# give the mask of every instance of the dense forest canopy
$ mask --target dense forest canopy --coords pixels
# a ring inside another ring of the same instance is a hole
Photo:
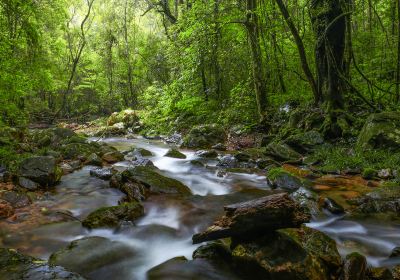
[[[339,119],[348,122],[349,118],[340,112],[364,110],[377,111],[387,108],[396,108],[400,99],[399,86],[399,25],[397,1],[343,0],[284,1],[280,0],[200,1],[109,0],[105,1],[87,0],[83,1],[45,0],[34,1],[2,0],[0,14],[0,76],[1,122],[6,125],[22,125],[29,120],[79,117],[84,118],[95,115],[101,115],[128,107],[144,111],[146,121],[153,124],[162,121],[164,131],[179,116],[191,116],[193,123],[202,123],[212,119],[224,124],[244,123],[249,126],[272,118],[277,109],[288,103],[307,104],[312,108],[321,108],[335,122]],[[330,123],[328,130],[336,129]]]

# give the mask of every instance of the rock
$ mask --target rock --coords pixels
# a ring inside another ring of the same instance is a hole
[[[103,228],[107,227],[112,228],[119,226],[122,221],[133,221],[140,217],[144,215],[144,208],[140,203],[136,202],[132,202],[128,203],[124,203],[118,206],[106,207],[101,208],[89,214],[88,216],[82,223],[83,226],[91,229],[98,228]]]
[[[366,258],[362,255],[356,252],[355,252],[346,256],[343,267],[343,274],[342,279],[345,280],[362,280],[366,279],[367,263],[367,262]]]
[[[39,189],[40,185],[37,183],[24,177],[19,177],[18,180],[18,185],[21,186],[21,187],[31,191],[35,191],[35,190]]]
[[[20,166],[19,171],[19,175],[30,180],[35,182],[39,184],[43,187],[52,187],[60,180],[62,173],[61,169],[58,167],[54,158],[49,156],[36,156],[23,160]]]
[[[251,158],[251,156],[249,154],[241,152],[238,153],[233,156],[240,162],[248,162]]]
[[[95,151],[99,149],[94,146],[94,145],[86,143],[72,143],[64,145],[63,145],[60,150],[62,154],[64,159],[70,160],[83,159],[87,159],[91,154],[97,152]]]
[[[383,170],[379,170],[377,174],[378,177],[382,179],[388,179],[392,177],[392,173],[391,169],[381,169]]]
[[[290,194],[290,197],[298,203],[300,204],[300,206],[307,210],[312,216],[319,216],[320,213],[318,201],[318,195],[312,191],[307,188],[301,187],[296,191]]]
[[[89,155],[85,163],[87,165],[99,166],[101,167],[103,165],[102,158],[101,158],[95,153],[91,153],[93,154]]]
[[[125,160],[124,159],[124,155],[121,153],[117,151],[113,151],[115,152],[109,152],[103,155],[102,158],[102,159],[108,163],[114,163]]]
[[[370,180],[374,178],[377,174],[376,170],[371,168],[365,168],[362,173],[362,177],[367,180]]]
[[[137,167],[131,168],[115,175],[111,178],[110,185],[121,190],[123,192],[127,194],[129,200],[136,200],[141,197],[146,198],[152,194],[173,194],[190,195],[191,193],[189,188],[180,182],[174,179],[163,176],[154,168],[139,166]]]
[[[12,177],[10,171],[9,173],[5,167],[0,166],[0,184],[1,182],[5,183],[8,182],[11,178]]]
[[[9,191],[2,191],[4,192],[0,192],[0,199],[4,200],[10,203],[13,208],[22,208],[27,206],[31,204],[29,197],[25,194],[21,192]]]
[[[308,152],[310,152],[316,148],[324,143],[324,139],[322,135],[318,132],[314,130],[313,130],[302,133],[299,133],[291,136],[286,139],[284,142],[295,150],[301,153]]]
[[[147,273],[147,279],[152,280],[185,280],[189,279],[194,280],[237,280],[242,279],[237,276],[228,268],[219,264],[215,264],[204,259],[197,259],[192,261],[188,261],[185,257],[176,257],[165,262],[151,269]]]
[[[71,271],[76,272],[91,279],[98,279],[100,270],[105,267],[113,265],[117,263],[135,256],[135,252],[126,245],[126,244],[115,241],[110,241],[108,238],[93,236],[91,237],[87,237],[71,242],[67,247],[52,254],[49,259],[49,263],[53,265],[60,265]]]
[[[298,227],[302,224],[308,222],[310,218],[309,214],[305,212],[303,208],[285,193],[280,193],[241,203],[230,205],[224,207],[225,215],[214,223],[215,224],[201,233],[195,234],[192,238],[194,244],[233,236],[238,237],[249,238],[255,236],[264,234],[266,232],[282,228],[294,227]]]
[[[391,273],[392,271],[392,274],[393,280],[400,280],[400,265],[397,265],[393,267]]]
[[[140,158],[136,159],[137,160],[131,162],[131,164],[133,167],[140,166],[151,167],[155,167],[152,161],[146,158]]]
[[[279,229],[275,232],[272,232],[250,242],[241,243],[233,245],[232,252],[233,263],[247,279],[268,279],[275,280],[286,279],[301,280],[305,279],[310,280],[322,280],[337,279],[339,270],[342,264],[340,255],[337,250],[335,241],[319,231],[302,226],[304,227],[298,228]],[[233,240],[234,244],[237,241]]]
[[[214,150],[200,150],[195,153],[195,155],[201,158],[206,158],[210,159],[218,157],[218,153]]]
[[[220,143],[215,144],[217,145],[212,146],[212,149],[219,151],[226,151],[227,149],[227,148],[224,144]]]
[[[186,155],[185,155],[176,149],[171,149],[163,156],[168,157],[182,159],[186,159]]]
[[[390,256],[388,257],[391,258],[396,258],[400,257],[400,247],[395,247],[391,252]]]
[[[111,126],[102,127],[95,135],[97,137],[104,137],[117,136],[121,136],[126,134],[126,130],[123,123],[117,123]]]
[[[344,212],[344,208],[340,205],[334,200],[331,198],[328,197],[324,199],[323,203],[323,207],[333,214],[343,214]]]
[[[70,164],[66,163],[61,163],[59,167],[61,168],[63,174],[65,175],[73,172],[74,170],[74,169]]]
[[[371,114],[367,119],[358,137],[357,143],[357,147],[363,149],[376,149],[383,148],[400,149],[400,114],[396,112],[382,112],[384,113]]]
[[[273,157],[275,160],[280,161],[300,161],[302,155],[295,151],[286,144],[273,142],[266,146],[266,155]]]
[[[226,155],[222,157],[217,164],[218,167],[227,168],[236,168],[240,167],[239,162],[234,156],[230,155]]]
[[[165,138],[164,137],[164,141],[168,144],[172,144],[179,145],[182,143],[182,135],[178,133],[175,133]]]
[[[114,173],[112,169],[113,168],[98,168],[90,170],[90,175],[94,177],[96,177],[103,180],[108,180],[112,177]]]
[[[0,248],[0,279],[5,280],[29,279],[30,280],[84,280],[84,278],[75,273],[68,272],[63,268],[59,266],[47,265],[49,264],[45,261],[28,256],[23,255],[20,253],[12,249]]]
[[[153,153],[150,151],[143,148],[135,148],[133,152],[134,155],[141,157],[149,157],[153,156]]]
[[[226,261],[230,261],[231,257],[231,252],[228,246],[224,244],[220,241],[213,241],[208,243],[197,248],[193,253],[193,259],[206,259],[210,260],[219,261],[225,260]]]
[[[82,164],[80,160],[73,160],[75,161],[70,161],[68,164],[75,170],[77,170],[81,168]]]
[[[367,279],[370,280],[394,280],[392,272],[387,268],[385,267],[370,267],[367,272]]]
[[[225,132],[223,128],[217,125],[199,125],[201,126],[196,126],[191,129],[188,134],[184,138],[182,146],[188,148],[194,149],[199,148],[211,148],[212,146],[225,141]]]
[[[305,185],[301,179],[294,175],[288,172],[281,168],[276,168],[269,170],[267,173],[267,180],[271,187],[276,188],[282,189],[289,192],[293,192],[297,190]]]
[[[14,213],[14,209],[11,204],[7,201],[2,199],[0,199],[0,220],[3,219],[5,219],[13,215]]]
[[[139,123],[139,118],[135,112],[136,111],[129,109],[127,109],[120,112],[115,112],[108,118],[107,123],[108,126],[112,126],[118,123],[122,123],[125,128],[131,128],[138,125]]]

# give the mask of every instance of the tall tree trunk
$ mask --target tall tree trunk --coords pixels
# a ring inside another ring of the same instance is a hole
[[[313,94],[315,103],[320,103],[322,100],[321,92],[318,88],[315,78],[311,71],[308,63],[305,49],[304,44],[294,23],[285,5],[282,0],[276,0],[279,8],[294,38],[296,46],[298,50],[303,71],[309,84]]]
[[[136,106],[137,100],[133,85],[133,71],[131,63],[131,58],[129,42],[128,33],[128,4],[128,0],[125,1],[124,14],[124,24],[123,28],[124,32],[125,54],[126,61],[127,65],[127,82],[129,93],[130,100],[129,101],[126,97],[125,100],[126,106],[130,106],[131,105]]]
[[[344,130],[338,125],[339,111],[344,108],[343,92],[345,89],[343,75],[344,56],[346,31],[346,14],[342,6],[342,0],[312,0],[310,9],[313,28],[316,36],[316,45],[315,50],[317,69],[317,86],[326,107],[327,118],[324,124],[324,132],[331,136],[339,136]]]
[[[265,81],[265,76],[263,66],[263,62],[260,43],[259,39],[260,35],[260,30],[258,17],[257,12],[257,0],[247,0],[247,18],[245,24],[248,36],[251,54],[252,64],[252,68],[254,88],[255,92],[258,111],[260,117],[260,121],[263,122],[266,118],[267,101],[267,97]]]
[[[397,5],[397,48],[397,60],[396,79],[396,102],[398,103],[400,100],[400,0],[398,0]]]

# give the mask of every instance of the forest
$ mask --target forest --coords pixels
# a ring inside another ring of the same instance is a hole
[[[354,280],[400,280],[400,61],[400,1],[390,0],[87,0],[0,0],[0,280],[19,279],[100,279],[175,280],[179,279]]]

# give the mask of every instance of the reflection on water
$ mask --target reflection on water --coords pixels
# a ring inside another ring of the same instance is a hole
[[[81,227],[80,222],[67,222],[43,226],[26,232],[12,234],[4,240],[5,245],[19,249],[30,254],[47,259],[51,253],[67,245],[70,241],[87,236],[101,236],[122,242],[136,251],[135,257],[124,261],[123,266],[109,267],[107,272],[102,273],[95,279],[145,279],[146,271],[167,260],[177,256],[184,256],[190,259],[193,251],[196,247],[191,244],[191,234],[203,229],[222,213],[224,205],[265,195],[270,193],[265,177],[255,174],[228,173],[225,177],[218,177],[216,173],[215,160],[206,161],[207,167],[195,166],[189,162],[197,157],[192,151],[183,151],[188,159],[178,159],[163,157],[170,147],[160,142],[138,139],[109,138],[104,140],[124,152],[135,147],[149,149],[153,154],[151,160],[165,175],[179,180],[190,187],[194,196],[184,200],[171,196],[152,196],[144,204],[146,215],[133,225],[127,225],[117,230],[97,230],[89,231]],[[376,224],[344,220],[340,217],[329,217],[322,220],[314,220],[309,226],[325,232],[337,241],[340,253],[344,255],[356,250],[366,255],[371,265],[390,265],[386,259],[392,249],[400,244],[399,226],[393,225]],[[86,167],[81,170],[65,176],[51,199],[57,204],[57,208],[70,211],[77,217],[81,219],[94,210],[103,206],[116,205],[123,195],[120,191],[107,187],[109,183],[89,176],[90,167]],[[129,160],[115,164],[119,168],[129,167]],[[394,261],[400,264],[400,260]]]

